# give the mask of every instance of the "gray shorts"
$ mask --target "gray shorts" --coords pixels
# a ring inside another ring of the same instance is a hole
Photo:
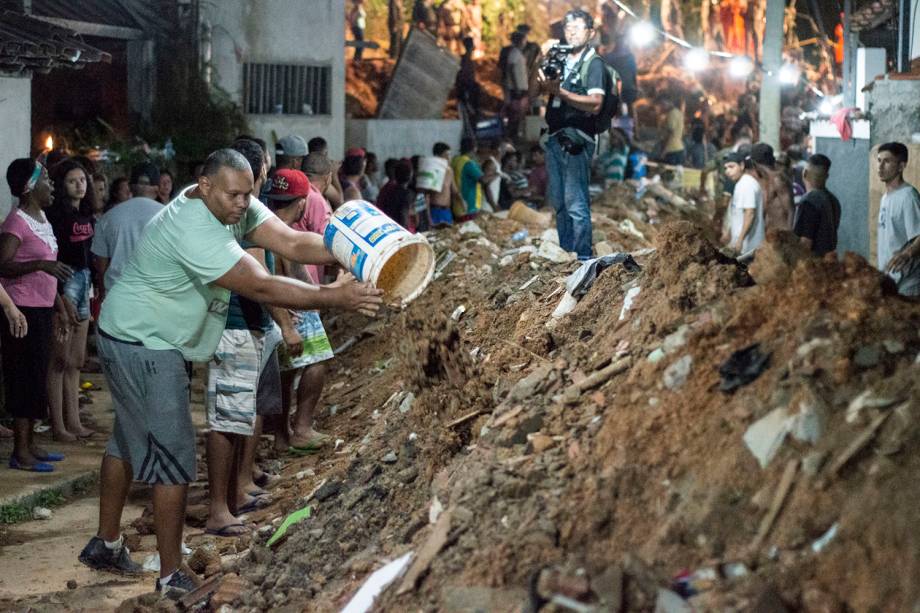
[[[98,341],[98,350],[104,374],[110,388],[115,416],[113,432],[106,448],[106,454],[127,462],[131,465],[134,480],[150,484],[178,485],[193,482],[196,477],[196,438],[189,408],[189,381],[183,356],[176,350],[150,350],[141,345],[115,340],[101,332]]]

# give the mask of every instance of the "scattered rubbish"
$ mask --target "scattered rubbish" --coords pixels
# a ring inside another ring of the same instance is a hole
[[[891,339],[887,339],[883,341],[883,345],[885,349],[888,353],[895,354],[899,354],[905,351],[906,347],[904,343],[898,340]]]
[[[409,412],[415,400],[415,396],[413,392],[408,392],[402,400],[399,405],[399,413],[405,414]]]
[[[631,272],[638,272],[640,268],[631,255],[624,253],[616,253],[584,261],[576,271],[569,275],[566,281],[567,293],[578,299],[586,295],[599,275],[608,268],[616,264],[622,264],[625,269]]]
[[[342,610],[341,613],[364,613],[370,611],[377,596],[391,583],[402,574],[412,558],[413,554],[411,551],[390,562],[370,575],[365,581],[357,592]]]
[[[659,587],[657,591],[654,613],[693,613],[694,608],[679,595],[673,591]]]
[[[483,410],[477,409],[458,418],[448,423],[446,426],[448,429],[453,428],[460,425],[465,423],[483,414],[484,412]]]
[[[578,300],[569,293],[566,292],[553,312],[551,316],[556,319],[563,317],[572,311],[578,303]]]
[[[512,241],[517,242],[524,240],[528,237],[529,233],[526,228],[515,232],[512,236]]]
[[[34,520],[48,520],[52,518],[53,512],[49,509],[41,506],[37,506],[32,508],[31,515]]]
[[[628,290],[624,298],[624,302],[619,315],[619,321],[625,321],[626,315],[631,308],[635,299],[639,294],[642,288],[639,285]]]
[[[779,485],[770,507],[767,513],[762,520],[754,540],[751,545],[750,549],[753,553],[759,550],[773,525],[783,505],[788,494],[791,490],[799,464],[798,459],[793,459],[788,462],[786,466]]]
[[[676,352],[686,344],[690,329],[690,325],[682,324],[676,331],[665,337],[661,348],[664,353],[670,354]]]
[[[445,511],[440,514],[427,539],[418,552],[411,566],[403,578],[397,594],[403,594],[414,589],[419,578],[427,571],[430,564],[447,542],[451,527],[452,516],[451,511]]]
[[[550,600],[550,603],[567,610],[577,613],[591,613],[595,611],[595,607],[583,603],[570,597],[560,594],[554,594]]]
[[[345,443],[344,439],[338,438],[337,438],[334,443],[334,450],[337,450]]]
[[[451,250],[447,250],[438,256],[436,260],[435,267],[435,274],[441,274],[446,268],[457,256],[455,252]]]
[[[71,579],[67,581],[66,585],[67,589],[72,590],[76,589],[78,586],[77,580]]]
[[[799,412],[790,418],[789,432],[794,439],[800,442],[806,442],[812,444],[816,444],[821,437],[824,431],[824,418],[813,398],[807,401],[803,400],[799,405]]]
[[[666,388],[673,391],[683,386],[689,375],[692,366],[693,358],[689,355],[685,355],[673,363],[665,370],[663,377],[664,384]]]
[[[519,287],[519,291],[521,291],[525,290],[535,283],[540,277],[540,275],[535,275],[532,277],[526,282],[521,286]]]
[[[635,223],[630,219],[624,219],[619,223],[618,228],[621,232],[632,235],[644,241],[647,240],[644,234],[636,228]]]
[[[312,512],[312,507],[308,505],[288,515],[269,539],[266,543],[266,547],[271,547],[284,538],[290,527],[310,517]]]
[[[541,258],[557,263],[567,263],[575,261],[577,258],[575,254],[564,250],[557,244],[547,241],[542,241],[534,256]]]
[[[648,355],[647,360],[652,363],[658,363],[666,357],[666,352],[660,347],[654,350]]]
[[[390,451],[382,457],[381,461],[388,464],[396,463],[399,460],[397,455],[394,451]]]
[[[823,347],[831,346],[832,344],[831,340],[826,338],[818,337],[811,340],[799,346],[796,351],[799,358],[804,358],[817,349]]]
[[[825,533],[811,544],[811,548],[814,553],[819,553],[836,537],[839,527],[839,522],[835,522]]]
[[[459,230],[460,235],[467,236],[476,236],[481,235],[483,231],[480,226],[473,221],[467,221],[460,225]]]
[[[430,525],[436,523],[441,514],[444,510],[443,504],[442,504],[437,496],[434,496],[431,503],[429,507],[429,512],[428,516]]]
[[[875,418],[865,430],[855,438],[833,462],[829,468],[829,474],[835,475],[855,456],[870,442],[875,435],[877,431],[892,413],[886,412]]]
[[[720,390],[729,394],[738,388],[755,381],[769,365],[770,353],[762,353],[758,342],[731,354],[727,360],[720,366],[719,371],[721,378]]]
[[[566,388],[564,395],[567,401],[575,400],[585,391],[601,385],[614,376],[628,370],[630,366],[630,361],[629,357],[623,357],[600,370],[585,378],[585,379]]]
[[[790,429],[790,420],[786,408],[777,408],[751,425],[744,434],[743,439],[745,444],[757,460],[763,470],[767,467],[780,448]]]
[[[559,245],[559,240],[558,233],[556,229],[551,228],[543,231],[539,239],[544,242],[550,242]]]
[[[459,321],[462,316],[466,311],[466,307],[464,305],[460,305],[455,308],[450,317],[454,321]]]
[[[867,389],[861,393],[850,402],[847,408],[845,421],[850,424],[855,423],[860,419],[861,414],[864,409],[878,408],[879,409],[886,408],[897,402],[897,398],[888,398],[876,396],[872,389]]]

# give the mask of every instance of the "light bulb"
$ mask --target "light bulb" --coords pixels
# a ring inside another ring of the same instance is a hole
[[[642,21],[635,24],[630,28],[629,35],[631,43],[635,46],[640,48],[649,46],[657,39],[657,33],[652,24]]]
[[[742,79],[746,78],[754,71],[754,65],[751,59],[746,56],[734,56],[729,63],[729,73],[733,78]]]
[[[707,68],[709,64],[709,54],[704,49],[698,48],[692,48],[687,53],[684,60],[684,64],[687,69],[693,72],[701,71]]]

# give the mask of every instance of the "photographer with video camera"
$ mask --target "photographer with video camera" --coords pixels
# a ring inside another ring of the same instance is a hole
[[[575,251],[580,261],[590,259],[592,255],[592,232],[588,186],[592,158],[595,152],[597,133],[609,129],[612,116],[609,107],[615,108],[615,82],[605,63],[588,44],[595,34],[592,16],[584,10],[572,9],[564,16],[564,33],[567,45],[556,44],[546,51],[541,68],[541,77],[537,82],[541,93],[549,95],[545,117],[547,125],[541,142],[545,147],[548,184],[547,197],[556,211],[560,246],[567,251]]]

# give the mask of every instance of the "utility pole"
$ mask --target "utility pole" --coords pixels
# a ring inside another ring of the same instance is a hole
[[[782,54],[784,38],[783,30],[784,22],[785,0],[767,0],[766,11],[766,25],[763,44],[763,61],[764,75],[760,92],[759,118],[760,128],[759,140],[772,146],[776,151],[780,147],[781,86],[779,75],[782,64]]]

